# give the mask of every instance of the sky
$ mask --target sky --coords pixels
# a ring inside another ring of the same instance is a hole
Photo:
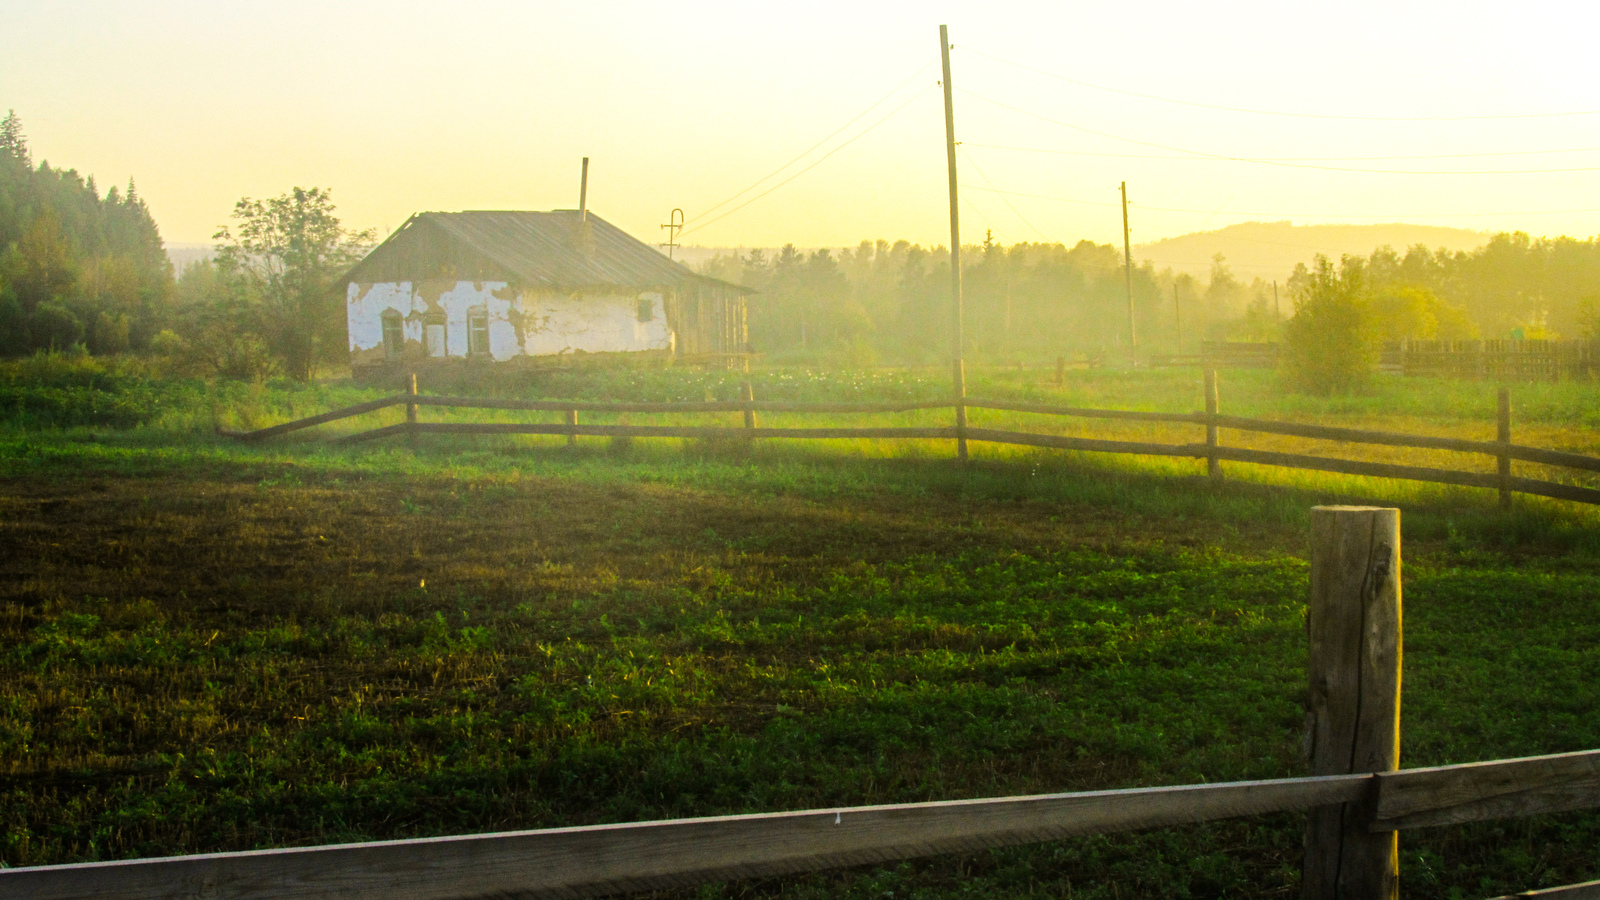
[[[674,207],[687,216],[682,242],[707,246],[844,246],[875,238],[947,245],[949,228],[938,25],[950,26],[963,240],[1121,242],[1120,183],[1126,181],[1135,244],[1250,220],[1307,223],[1404,222],[1587,237],[1600,232],[1600,85],[1592,57],[1600,4],[1381,2],[814,3],[270,2],[0,2],[0,106],[19,115],[36,159],[94,175],[102,189],[134,179],[169,242],[207,242],[241,197],[273,197],[296,186],[329,188],[346,224],[388,232],[419,210],[576,208],[581,157],[591,157],[589,208],[644,240],[658,242]]]

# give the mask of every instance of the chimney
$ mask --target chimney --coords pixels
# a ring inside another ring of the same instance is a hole
[[[580,204],[579,208],[580,216],[580,222],[587,224],[586,196],[587,194],[587,181],[589,165],[589,157],[582,157],[582,170],[580,186]]]
[[[587,184],[589,164],[589,157],[583,157],[580,187],[579,221],[578,226],[578,242],[580,251],[587,257],[592,258],[594,253],[594,244],[592,230],[587,218]]]

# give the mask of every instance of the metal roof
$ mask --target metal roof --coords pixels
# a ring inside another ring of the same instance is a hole
[[[598,286],[620,286],[634,289],[673,286],[692,280],[715,281],[692,271],[589,211],[586,229],[577,210],[546,211],[490,211],[428,212],[417,214],[352,270],[347,280],[357,280],[370,260],[375,268],[392,268],[395,260],[383,260],[385,247],[409,229],[433,227],[461,245],[518,277],[524,284],[571,288]],[[750,291],[737,285],[727,285],[745,294]]]

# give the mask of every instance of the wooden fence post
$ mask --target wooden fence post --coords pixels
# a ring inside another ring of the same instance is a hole
[[[416,442],[414,426],[418,423],[418,408],[415,402],[407,402],[406,406],[407,442],[414,447]],[[406,381],[406,393],[408,397],[415,398],[418,393],[416,372],[410,372]]]
[[[968,459],[968,450],[966,434],[967,424],[967,408],[965,402],[965,383],[964,360],[958,358],[954,363],[954,379],[956,387],[955,409],[956,417],[955,425],[956,429],[958,460],[964,462]]]
[[[1511,469],[1511,462],[1508,452],[1511,436],[1511,409],[1509,388],[1503,387],[1498,390],[1497,433],[1497,440],[1501,445],[1501,450],[1497,458],[1497,472],[1499,480],[1499,505],[1501,509],[1510,509],[1512,505],[1512,496],[1510,487]]]
[[[565,423],[571,428],[575,429],[578,423],[578,411],[575,409],[567,409],[565,412]],[[576,447],[577,435],[574,431],[567,434],[567,447]]]
[[[1399,706],[1402,658],[1399,509],[1333,506],[1311,510],[1311,561],[1308,617],[1310,685],[1307,716],[1312,776],[1396,771],[1399,763]],[[1302,876],[1302,900],[1398,900],[1398,832],[1370,832],[1366,829],[1374,811],[1370,800],[1315,808],[1308,815]]]
[[[1206,429],[1206,441],[1208,449],[1207,464],[1207,474],[1213,483],[1220,483],[1223,479],[1221,464],[1216,452],[1219,445],[1218,429],[1214,421],[1219,412],[1217,377],[1216,369],[1207,367],[1204,371],[1204,387],[1206,411],[1208,418]]]
[[[752,405],[754,401],[753,384],[747,380],[741,384],[741,398],[746,405],[743,411],[744,419],[744,425],[747,430],[754,430],[757,426],[757,420],[756,413]]]

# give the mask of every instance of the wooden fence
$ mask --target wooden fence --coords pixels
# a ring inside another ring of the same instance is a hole
[[[1398,770],[1401,633],[1399,510],[1326,506],[1312,511],[1311,597],[1308,610],[1311,777],[812,810],[21,868],[0,870],[0,898],[7,900],[267,900],[477,900],[481,898],[576,898],[812,871],[944,853],[962,853],[1082,835],[1112,833],[1287,811],[1308,811],[1302,882],[1303,900],[1398,897],[1398,831],[1600,806],[1600,750],[1407,770]],[[1529,894],[1574,900],[1600,897],[1600,881]]]
[[[256,441],[400,405],[406,408],[406,421],[338,438],[343,443],[426,434],[506,434],[567,436],[570,444],[580,436],[621,437],[841,439],[943,439],[987,442],[1065,450],[1206,459],[1208,476],[1221,482],[1226,461],[1497,490],[1502,506],[1509,506],[1513,492],[1600,505],[1600,489],[1512,475],[1513,460],[1600,473],[1600,457],[1511,444],[1509,390],[1501,388],[1497,441],[1480,441],[1266,420],[1220,414],[1215,372],[1206,370],[1205,412],[1171,413],[1081,408],[1030,402],[973,398],[897,403],[832,403],[756,401],[747,382],[741,400],[697,402],[598,402],[563,400],[539,401],[438,396],[417,393],[414,375],[405,393],[253,431],[220,433],[245,441]],[[1218,429],[1364,444],[1443,450],[1491,456],[1498,462],[1495,474],[1277,452],[1224,445]],[[1114,420],[1194,424],[1205,428],[1204,442],[1181,444],[1087,438],[976,427],[966,424],[972,409]],[[937,409],[955,409],[955,425],[923,427],[769,427],[758,425],[759,412],[842,414],[896,413]],[[742,413],[744,426],[586,425],[579,420],[583,412],[622,413]],[[420,421],[419,409],[424,407],[555,412],[565,417],[561,423],[477,423]]]
[[[1379,371],[1398,375],[1505,381],[1555,381],[1577,379],[1591,380],[1600,375],[1600,339],[1547,340],[1543,339],[1421,340],[1384,341],[1378,363]],[[1277,368],[1280,358],[1281,346],[1274,342],[1203,341],[1200,354],[1151,356],[1152,366],[1200,366],[1220,369]]]
[[[1507,381],[1559,381],[1565,379],[1593,379],[1600,371],[1600,340],[1589,339],[1555,340],[1528,339],[1524,340],[1417,340],[1386,342],[1382,350],[1381,365],[1385,370],[1402,374],[1469,379],[1485,379]]]

